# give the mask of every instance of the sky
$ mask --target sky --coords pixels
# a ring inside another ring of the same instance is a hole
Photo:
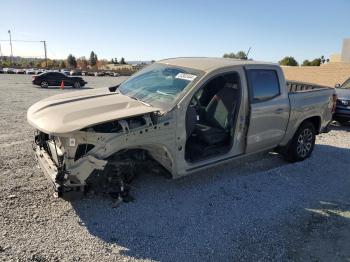
[[[306,59],[313,59],[322,55],[328,57],[334,53],[340,53],[343,38],[350,38],[350,0],[298,0],[288,1],[268,0],[232,1],[226,0],[207,1],[191,0],[164,1],[157,0],[109,1],[101,0],[97,1],[83,0],[72,1],[12,0],[0,2],[0,40],[9,40],[8,30],[11,30],[13,40],[47,41],[48,58],[66,58],[70,53],[77,57],[88,56],[92,50],[101,58],[107,59],[125,57],[127,61],[140,60],[157,60],[165,58],[183,56],[200,56],[219,57],[228,52],[246,51],[251,47],[249,57],[255,60],[276,62],[285,56],[293,56],[300,62]],[[44,57],[43,44],[39,42],[13,42],[13,55],[32,57]],[[9,42],[0,41],[2,54],[10,55]]]

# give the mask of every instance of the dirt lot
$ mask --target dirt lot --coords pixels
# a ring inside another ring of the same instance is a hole
[[[6,261],[202,261],[350,261],[350,127],[334,127],[330,133],[319,136],[313,156],[305,162],[287,165],[277,154],[265,154],[256,156],[248,161],[230,164],[175,181],[166,179],[161,176],[144,172],[135,182],[132,192],[135,202],[115,206],[111,199],[98,196],[68,202],[52,197],[52,189],[38,168],[31,149],[33,130],[26,122],[26,110],[33,103],[45,97],[62,92],[74,92],[74,90],[41,89],[31,86],[29,76],[9,75],[0,75],[0,259]],[[105,77],[87,77],[89,88],[101,87],[114,84],[121,79]]]

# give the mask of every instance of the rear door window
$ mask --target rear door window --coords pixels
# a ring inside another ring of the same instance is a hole
[[[280,88],[279,81],[276,70],[250,69],[247,72],[248,81],[249,85],[252,95],[252,102],[259,102],[269,100],[279,95],[280,95]]]

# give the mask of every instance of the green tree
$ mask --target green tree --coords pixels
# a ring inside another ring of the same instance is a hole
[[[67,64],[69,68],[76,68],[77,66],[77,62],[75,57],[71,54],[69,54],[67,58]]]
[[[322,64],[324,64],[329,62],[329,61],[328,57],[327,59],[322,55],[320,58],[321,65]]]
[[[88,65],[88,61],[86,60],[85,56],[83,56],[79,58],[78,57],[77,64],[80,69],[86,69]]]
[[[120,64],[126,64],[124,57],[122,57],[120,61]]]
[[[235,53],[231,52],[232,53],[225,53],[223,56],[223,58],[237,58]]]
[[[287,56],[285,57],[281,60],[279,62],[280,65],[291,66],[298,66],[298,62],[296,61],[294,57],[290,56]]]
[[[315,59],[311,61],[307,60],[304,60],[302,66],[319,66],[323,63],[325,62],[322,62],[322,57],[320,58],[315,58]],[[325,58],[324,60],[326,61]]]
[[[96,66],[98,61],[97,55],[92,51],[91,51],[89,60],[90,66]]]
[[[236,53],[232,53],[234,52],[229,53],[225,53],[223,56],[223,58],[230,58],[241,59],[246,60],[248,59],[247,54],[243,51],[239,51]]]
[[[311,62],[308,60],[304,60],[302,64],[302,66],[311,66]]]
[[[62,68],[66,68],[66,64],[64,60],[61,60],[59,66],[59,68],[64,69]]]
[[[247,55],[244,51],[240,51],[236,53],[236,57],[239,59],[246,60],[248,59]]]

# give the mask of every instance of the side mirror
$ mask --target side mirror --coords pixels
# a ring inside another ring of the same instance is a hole
[[[119,86],[120,85],[116,85],[116,86],[109,87],[109,91],[112,92],[116,92],[116,91]]]
[[[340,88],[342,86],[340,84],[336,84],[335,87],[336,88]]]

